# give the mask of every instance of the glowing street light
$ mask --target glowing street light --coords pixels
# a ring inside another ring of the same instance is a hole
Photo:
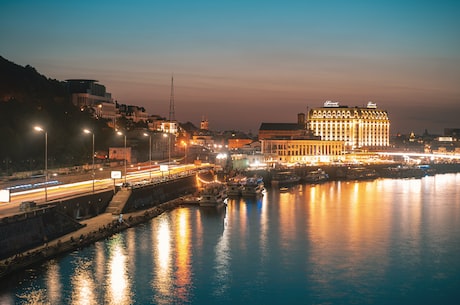
[[[88,129],[84,129],[83,132],[87,134],[92,134],[92,190],[94,194],[95,188],[95,161],[95,137],[94,132]]]
[[[44,188],[45,192],[45,204],[47,201],[47,193],[48,175],[48,167],[47,162],[48,156],[48,140],[47,131],[43,129],[43,128],[39,126],[35,126],[34,129],[35,130],[41,132],[43,132],[45,135],[45,173],[44,171],[45,177],[45,184]]]
[[[124,180],[125,184],[127,180],[127,160],[126,143],[126,134],[121,133],[123,132],[118,131],[117,134],[120,135],[124,136],[124,169],[125,175]]]
[[[181,142],[184,147],[184,163],[187,164],[187,142],[183,141]]]
[[[142,135],[150,137],[149,138],[149,178],[151,182],[152,176],[151,178],[152,172],[151,174],[152,168],[152,151],[151,134],[149,133],[145,133]]]

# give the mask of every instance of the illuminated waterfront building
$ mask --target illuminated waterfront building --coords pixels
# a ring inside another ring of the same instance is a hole
[[[259,132],[259,140],[261,143],[261,151],[265,158],[265,163],[269,164],[278,163],[288,163],[292,164],[299,163],[307,163],[328,162],[342,160],[344,149],[344,141],[326,141],[317,136],[314,136],[310,131],[306,129],[305,118],[304,114],[298,114],[298,118],[297,123],[262,123]]]
[[[262,144],[262,153],[264,154],[266,163],[304,163],[329,162],[341,160],[343,159],[344,143],[343,141],[323,141],[306,137],[304,138],[274,138],[261,140]]]
[[[369,102],[366,107],[356,107],[340,106],[338,102],[326,101],[323,107],[311,109],[308,114],[307,125],[314,135],[320,136],[322,140],[329,141],[345,141],[345,149],[351,150],[358,149],[381,149],[389,146],[390,131],[389,133],[390,123],[386,110],[378,109],[375,103]]]

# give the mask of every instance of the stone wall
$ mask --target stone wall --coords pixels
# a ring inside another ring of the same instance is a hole
[[[169,181],[166,181],[152,185],[147,185],[139,187],[133,187],[131,195],[122,212],[126,213],[150,208],[185,195],[193,193],[196,191],[196,180],[195,175],[184,177]]]
[[[12,255],[26,251],[32,248],[46,243],[50,240],[57,238],[63,235],[75,231],[83,226],[66,215],[59,212],[55,206],[40,208],[29,212],[8,217],[2,218],[0,224],[0,260]]]

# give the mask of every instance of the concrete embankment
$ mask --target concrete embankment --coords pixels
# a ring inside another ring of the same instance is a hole
[[[148,221],[166,211],[172,210],[185,203],[184,197],[178,198],[145,210],[123,214],[121,218],[110,213],[105,213],[81,222],[83,226],[79,229],[73,232],[56,239],[51,240],[44,244],[35,248],[0,261],[0,279],[7,278],[11,273],[25,268],[34,264],[42,262],[57,256],[91,244],[99,240],[101,240],[126,229]]]
[[[118,198],[109,191],[51,202],[45,208],[41,206],[36,210],[0,219],[0,278],[4,278],[13,272],[34,264],[87,245],[138,224],[149,220],[165,211],[173,209],[184,202],[183,197],[194,192],[196,188],[196,180],[194,174],[160,182],[133,186],[119,193],[127,193],[126,198]]]

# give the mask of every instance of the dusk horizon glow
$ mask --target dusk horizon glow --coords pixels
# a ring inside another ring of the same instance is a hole
[[[351,107],[364,105],[369,101],[375,102],[379,108],[387,110],[391,121],[390,134],[414,132],[420,134],[426,129],[431,133],[442,134],[444,128],[460,128],[458,116],[460,109],[460,40],[458,36],[460,28],[460,3],[456,1],[327,1],[221,1],[133,1],[128,4],[118,1],[81,1],[77,4],[65,1],[7,1],[2,2],[0,16],[0,55],[21,66],[32,65],[41,75],[61,81],[78,78],[99,80],[119,103],[142,106],[150,113],[168,117],[171,79],[174,74],[175,116],[179,122],[191,122],[198,126],[202,117],[208,118],[212,130],[237,130],[257,132],[261,122],[296,122],[298,113],[306,113],[309,108],[321,107],[326,100],[334,100]]]

